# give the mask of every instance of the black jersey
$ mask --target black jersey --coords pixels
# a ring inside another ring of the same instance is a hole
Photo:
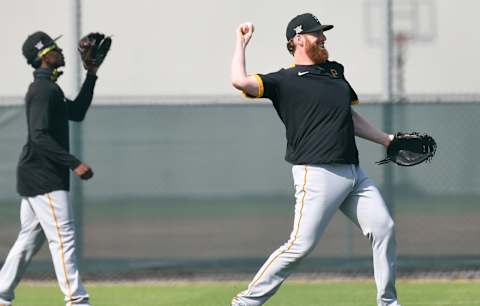
[[[320,65],[297,65],[288,69],[282,69],[274,73],[256,75],[259,86],[259,91],[257,97],[264,97],[271,100],[275,109],[286,128],[287,147],[285,160],[293,164],[322,164],[329,163],[358,164],[358,151],[356,147],[351,105],[358,103],[357,95],[345,78],[343,66],[336,62],[329,61]]]
[[[69,120],[76,121],[82,121],[92,101],[94,87],[97,77],[93,75],[88,75],[76,99],[72,101],[65,98],[62,90],[51,78],[51,70],[39,69],[34,72],[34,80],[27,92],[25,100],[28,134],[27,141],[20,156],[17,169],[17,192],[23,196],[35,196],[57,190],[69,190],[69,169],[75,169],[81,162],[69,153]]]

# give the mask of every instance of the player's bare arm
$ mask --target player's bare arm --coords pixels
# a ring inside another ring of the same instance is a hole
[[[246,71],[245,50],[251,38],[254,31],[254,27],[252,23],[246,22],[239,25],[236,31],[236,41],[235,48],[231,65],[231,81],[233,86],[238,89],[251,96],[258,96],[259,88],[257,80],[254,76],[248,76]]]
[[[365,139],[382,145],[387,148],[393,138],[393,135],[384,132],[378,129],[371,124],[362,116],[356,112],[352,108],[352,117],[356,136],[360,137]]]

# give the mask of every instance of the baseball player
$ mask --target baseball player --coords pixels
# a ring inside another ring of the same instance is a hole
[[[370,241],[373,251],[374,274],[377,288],[377,306],[398,306],[395,284],[395,265],[396,261],[394,223],[377,188],[360,167],[355,139],[358,136],[387,147],[393,137],[377,129],[352,109],[351,105],[358,103],[357,95],[345,78],[343,65],[329,60],[324,31],[332,29],[334,25],[322,25],[314,15],[307,13],[296,16],[289,22],[286,31],[287,49],[293,55],[294,67],[266,74],[246,75],[245,49],[255,29],[251,23],[241,23],[236,32],[236,44],[231,67],[231,79],[233,86],[249,97],[270,99],[278,115],[286,127],[287,146],[286,151],[286,160],[293,165],[292,169],[296,201],[293,228],[289,240],[275,251],[271,255],[257,273],[246,290],[234,297],[231,304],[235,306],[256,306],[264,304],[277,290],[301,260],[313,250],[329,222],[337,210],[341,211],[357,226]]]
[[[92,179],[93,173],[92,168],[69,153],[69,121],[83,121],[92,100],[98,66],[91,65],[87,67],[87,76],[77,97],[74,101],[66,99],[62,90],[55,82],[62,72],[57,69],[65,65],[62,49],[58,47],[57,42],[44,32],[34,32],[24,42],[22,51],[28,63],[35,69],[33,81],[28,89],[25,100],[28,136],[19,159],[17,170],[17,190],[21,197],[21,206],[20,210],[21,228],[18,238],[9,253],[0,272],[0,306],[11,305],[14,295],[14,291],[30,261],[46,239],[49,246],[58,283],[65,297],[66,306],[89,306],[89,297],[80,279],[75,252],[75,228],[72,205],[68,202],[69,180],[69,169],[82,180]]]

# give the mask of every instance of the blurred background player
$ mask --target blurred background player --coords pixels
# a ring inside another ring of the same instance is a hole
[[[58,283],[65,297],[66,306],[76,305],[83,306],[89,305],[89,297],[79,277],[75,247],[75,227],[72,207],[68,200],[69,182],[69,169],[83,180],[89,180],[94,174],[90,167],[69,153],[69,120],[82,122],[91,103],[97,78],[96,74],[98,67],[94,65],[86,66],[87,74],[77,98],[73,101],[66,99],[62,90],[56,82],[62,72],[57,69],[65,65],[62,49],[58,47],[56,40],[41,31],[31,34],[24,43],[22,51],[27,61],[34,69],[34,80],[28,89],[25,99],[25,107],[28,129],[28,137],[19,159],[17,170],[17,190],[21,197],[21,229],[17,239],[10,251],[0,272],[0,305],[11,305],[14,295],[14,291],[31,259],[47,239]]]
[[[286,128],[287,147],[286,160],[293,165],[292,169],[296,199],[294,225],[289,240],[272,254],[257,273],[247,289],[232,299],[232,306],[256,306],[264,304],[279,288],[299,262],[313,250],[335,212],[339,209],[356,225],[371,242],[377,291],[377,302],[379,306],[398,306],[395,285],[395,245],[394,222],[377,188],[360,167],[355,139],[358,136],[387,147],[393,137],[375,128],[350,107],[358,102],[357,95],[344,77],[344,67],[340,64],[329,60],[324,31],[332,29],[333,25],[322,25],[314,15],[307,13],[295,17],[289,23],[286,30],[287,48],[294,58],[294,67],[267,74],[246,75],[245,49],[254,31],[252,23],[241,24],[236,31],[237,38],[231,69],[231,80],[234,87],[244,92],[247,96],[258,98],[263,97],[271,100],[276,111]]]

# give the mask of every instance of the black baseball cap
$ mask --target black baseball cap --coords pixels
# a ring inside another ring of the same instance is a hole
[[[326,31],[331,29],[335,26],[331,25],[322,25],[316,16],[310,13],[304,13],[295,17],[288,23],[286,31],[286,37],[288,42],[291,39],[297,34],[307,33],[311,33],[319,31]]]
[[[41,31],[38,31],[28,36],[24,43],[22,47],[22,52],[27,61],[27,63],[31,65],[38,61],[42,56],[51,51],[57,48],[56,42],[61,36],[61,35],[53,39],[46,33]]]

